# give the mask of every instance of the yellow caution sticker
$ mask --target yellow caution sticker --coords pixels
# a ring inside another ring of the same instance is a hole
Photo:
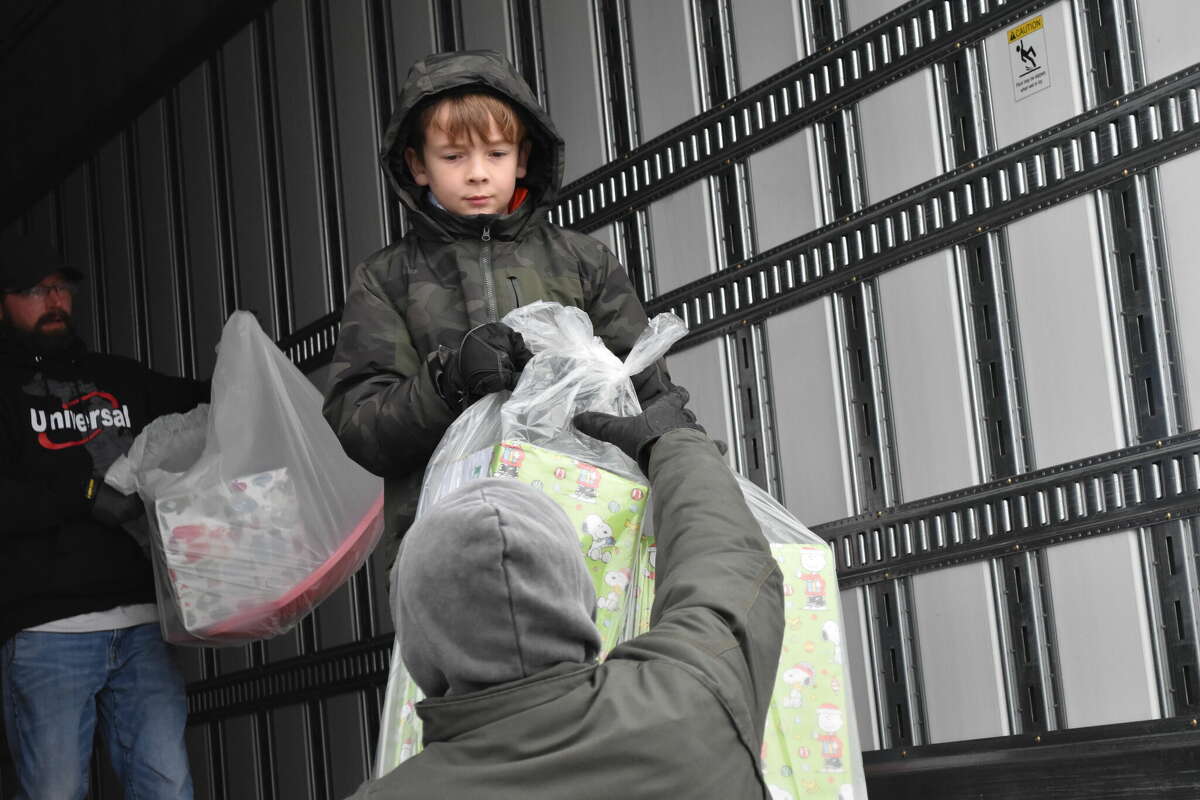
[[[1010,44],[1041,30],[1044,28],[1044,17],[1040,15],[1008,31],[1008,42]]]
[[[1050,56],[1046,35],[1044,16],[1038,15],[1007,31],[1007,42],[1013,79],[1015,101],[1020,102],[1050,87],[1050,75],[1047,62]]]

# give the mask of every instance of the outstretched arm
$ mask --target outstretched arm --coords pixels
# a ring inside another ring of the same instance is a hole
[[[670,657],[697,670],[722,698],[754,753],[760,741],[776,673],[783,628],[781,573],[725,459],[683,406],[687,393],[676,387],[638,417],[622,418],[599,414],[578,414],[575,425],[585,433],[613,443],[637,459],[650,476],[658,551],[656,589],[650,632],[618,647],[609,657],[644,659]]]

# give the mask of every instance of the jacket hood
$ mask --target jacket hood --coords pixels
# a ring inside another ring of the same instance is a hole
[[[496,51],[480,50],[435,54],[415,63],[410,70],[383,138],[380,155],[382,167],[393,188],[410,211],[428,218],[432,209],[422,201],[426,189],[416,184],[404,160],[404,151],[417,116],[429,100],[448,91],[477,87],[483,91],[500,95],[515,106],[521,114],[533,144],[526,177],[519,183],[530,191],[525,205],[541,216],[555,198],[561,186],[565,162],[565,143],[528,85],[509,61]]]
[[[560,663],[589,663],[599,652],[600,638],[594,620],[596,596],[573,526],[563,510],[538,490],[509,478],[476,480],[447,495],[419,519],[406,536],[393,573],[393,611],[402,658],[416,683],[428,697],[465,694],[533,676]]]

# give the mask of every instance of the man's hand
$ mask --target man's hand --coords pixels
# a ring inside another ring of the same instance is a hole
[[[574,424],[582,432],[594,438],[614,444],[637,462],[644,473],[648,470],[650,451],[654,443],[668,431],[679,428],[690,428],[704,432],[704,428],[697,423],[694,413],[684,407],[689,398],[688,391],[673,384],[668,392],[659,396],[641,415],[630,417],[620,417],[598,412],[584,412],[574,416]]]
[[[137,494],[126,495],[102,482],[99,478],[89,481],[86,492],[90,503],[90,515],[95,521],[110,527],[119,527],[124,523],[136,519],[144,513],[143,503]]]
[[[520,334],[502,322],[492,322],[474,328],[464,336],[458,349],[449,351],[443,361],[443,369],[439,384],[439,391],[450,406],[456,410],[462,410],[477,400],[493,392],[514,388],[521,371],[532,356]]]

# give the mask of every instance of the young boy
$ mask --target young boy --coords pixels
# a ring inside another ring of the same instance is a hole
[[[408,211],[410,230],[401,241],[370,256],[354,271],[332,367],[324,411],[349,456],[385,479],[386,526],[382,555],[389,566],[414,515],[425,465],[449,424],[468,404],[492,391],[512,387],[529,356],[519,335],[498,321],[507,311],[539,299],[584,308],[607,347],[623,358],[648,322],[624,269],[606,247],[593,238],[549,224],[546,214],[562,181],[565,144],[524,80],[500,54],[488,50],[434,55],[412,66],[383,140],[382,166]],[[670,385],[661,362],[633,379],[643,405]]]

